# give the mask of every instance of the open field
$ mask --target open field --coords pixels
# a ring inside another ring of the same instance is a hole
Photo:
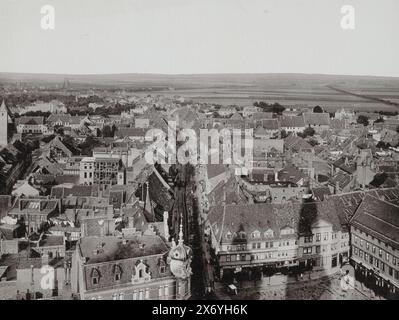
[[[170,95],[180,95],[194,101],[220,104],[225,105],[233,104],[243,106],[250,105],[255,101],[278,102],[287,106],[310,106],[321,105],[328,111],[333,111],[341,107],[351,108],[356,110],[371,111],[379,110],[394,111],[399,110],[399,78],[358,76],[313,75],[299,74],[218,74],[184,75],[132,74],[100,75],[60,75],[0,73],[0,84],[14,84],[19,82],[41,84],[62,84],[65,78],[69,80],[71,90],[88,88],[101,89],[123,89],[131,91],[139,95],[155,94]],[[336,91],[331,87],[350,92],[346,93]],[[377,102],[374,98],[380,99]]]

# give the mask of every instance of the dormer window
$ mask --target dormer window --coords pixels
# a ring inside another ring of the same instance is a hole
[[[233,235],[229,232],[226,234],[226,238],[229,240],[231,240],[232,236]]]
[[[260,238],[260,232],[258,230],[254,230],[256,231],[252,232],[252,238]]]
[[[166,270],[166,264],[163,258],[160,258],[158,262],[159,271],[161,275],[165,274]]]
[[[114,268],[113,272],[114,276],[114,281],[120,281],[121,279],[122,273],[122,269],[120,265],[115,265]]]
[[[272,238],[274,237],[274,233],[272,229],[267,229],[269,230],[265,231],[264,236],[266,238]]]
[[[144,261],[138,261],[135,266],[133,270],[132,282],[136,282],[149,281],[151,278],[151,276],[147,269],[147,266],[142,262]]]
[[[286,228],[282,228],[280,231],[281,235],[289,235],[294,234],[294,229],[290,227],[284,227]]]
[[[95,269],[92,269],[91,273],[91,277],[92,283],[93,285],[97,285],[99,282],[100,278],[100,274],[98,270],[99,269],[93,268]]]

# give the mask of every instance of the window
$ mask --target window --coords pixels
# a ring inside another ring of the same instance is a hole
[[[321,233],[317,233],[316,236],[316,240],[317,242],[321,241]]]
[[[273,230],[269,229],[264,233],[264,236],[267,238],[271,238],[275,235],[274,234]]]
[[[323,240],[326,241],[328,240],[328,232],[327,232],[323,234]]]
[[[360,246],[363,247],[363,241],[364,240],[360,239]]]
[[[388,269],[389,276],[393,276],[393,269],[394,268],[390,267]]]
[[[122,268],[118,265],[115,265],[114,268],[113,272],[114,276],[114,281],[120,281],[121,279],[122,272]]]
[[[253,237],[251,238],[259,238],[260,236],[260,232],[257,230],[253,232],[251,236]]]
[[[91,274],[92,283],[93,285],[97,285],[99,283],[100,275],[99,271],[96,269],[92,269]]]
[[[386,253],[386,261],[389,261],[390,259],[390,254],[388,253]]]
[[[306,247],[304,248],[303,249],[303,253],[306,254],[311,254],[312,252],[312,247]]]
[[[118,294],[114,293],[112,296],[112,300],[117,300]]]
[[[311,236],[309,237],[305,237],[304,239],[304,243],[309,243],[313,242],[313,237]]]
[[[261,247],[261,243],[257,243],[257,249],[260,249]]]
[[[316,253],[320,253],[321,251],[321,246],[316,246]]]
[[[366,248],[368,251],[370,246],[369,242],[366,241]]]
[[[354,236],[354,242],[356,245],[358,241],[358,237],[356,236]]]
[[[160,274],[165,274],[165,270],[166,270],[165,266],[161,266],[160,269]]]
[[[358,248],[356,247],[354,247],[354,254],[357,255],[358,255]]]
[[[372,252],[375,253],[376,253],[376,248],[373,244],[372,248]]]
[[[231,256],[230,255],[226,255],[226,261],[229,262],[231,261]]]
[[[394,257],[392,258],[392,262],[395,266],[397,262],[396,257]]]

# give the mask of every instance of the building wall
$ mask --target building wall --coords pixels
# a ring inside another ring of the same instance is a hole
[[[18,239],[6,240],[0,239],[0,256],[3,254],[17,254],[18,252]]]
[[[352,258],[357,264],[361,263],[366,269],[374,271],[382,278],[391,282],[399,291],[399,251],[393,248],[381,239],[378,239],[368,234],[364,230],[351,226],[351,248]]]
[[[218,260],[221,271],[221,277],[224,269],[249,268],[262,266],[289,267],[293,267],[299,265],[300,261],[314,260],[313,270],[318,271],[324,270],[327,271],[338,269],[341,262],[349,256],[349,233],[339,231],[333,233],[331,225],[312,228],[313,236],[305,238],[294,235],[278,239],[248,239],[247,243],[234,245],[230,242],[225,242],[218,245],[214,236],[212,242],[218,256]],[[311,248],[310,251],[304,249]]]

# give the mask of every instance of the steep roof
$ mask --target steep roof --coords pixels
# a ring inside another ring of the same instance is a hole
[[[322,219],[332,224],[333,230],[337,231],[342,229],[340,220],[335,212],[333,201],[325,201],[323,202],[301,203],[288,203],[284,205],[276,204],[259,204],[231,205],[211,207],[208,217],[215,237],[223,242],[229,242],[226,236],[228,233],[232,234],[231,242],[245,242],[246,240],[239,237],[234,238],[234,235],[244,231],[248,240],[251,233],[258,230],[261,234],[261,238],[264,238],[264,232],[270,229],[274,231],[274,238],[278,239],[285,237],[281,233],[281,229],[288,227],[293,228],[296,234],[309,233],[313,224]]]
[[[305,124],[303,116],[283,116],[281,119],[281,127],[305,127]]]
[[[304,118],[305,125],[330,125],[330,118],[329,113],[314,113],[308,112],[303,114]]]
[[[393,247],[397,249],[399,248],[399,207],[367,194],[358,208],[350,222],[353,226],[361,228],[364,231],[389,244]]]

